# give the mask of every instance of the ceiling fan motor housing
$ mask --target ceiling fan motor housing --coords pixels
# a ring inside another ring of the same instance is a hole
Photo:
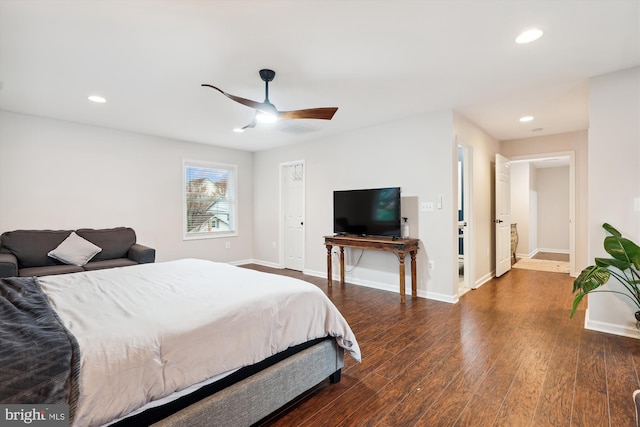
[[[261,69],[259,72],[261,79],[266,82],[270,82],[274,79],[275,75],[275,71],[268,69]]]

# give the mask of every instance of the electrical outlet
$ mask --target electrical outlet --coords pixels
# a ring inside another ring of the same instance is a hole
[[[277,245],[275,241],[273,242],[272,243],[272,248],[275,248],[273,249],[277,248]]]
[[[225,241],[225,247],[226,249],[230,249],[231,248],[231,244],[228,240],[226,243]]]
[[[429,260],[428,263],[428,269],[430,270],[434,270],[435,266],[435,264],[434,260]]]

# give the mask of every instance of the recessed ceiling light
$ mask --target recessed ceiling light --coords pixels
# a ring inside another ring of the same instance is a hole
[[[244,131],[244,129],[240,128],[234,128],[233,131],[237,133],[243,133]]]
[[[520,122],[529,122],[533,120],[535,118],[532,116],[524,116],[519,119]]]
[[[538,39],[543,36],[543,31],[539,29],[531,29],[521,33],[515,40],[516,43],[521,44],[526,44],[534,41]]]
[[[106,99],[100,96],[94,95],[92,95],[87,98],[90,100],[90,101],[98,103],[105,103],[106,101]]]

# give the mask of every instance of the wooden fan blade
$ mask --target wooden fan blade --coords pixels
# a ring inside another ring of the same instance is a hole
[[[215,86],[207,84],[200,85],[212,88],[216,90],[225,96],[234,101],[254,109],[268,113],[273,113],[275,109],[272,104],[268,104],[255,101],[244,98],[227,93]]]
[[[278,113],[278,119],[316,119],[331,120],[335,113],[339,109],[336,107],[326,107],[324,108],[315,108],[298,110],[290,111],[283,111]]]

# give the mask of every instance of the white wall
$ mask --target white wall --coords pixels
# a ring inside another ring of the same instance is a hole
[[[590,110],[588,195],[588,237],[589,259],[591,264],[594,257],[609,257],[601,245],[606,233],[600,226],[606,221],[615,227],[626,237],[636,242],[640,242],[640,212],[634,208],[634,200],[640,196],[640,68],[636,68],[608,74],[591,79],[589,104]],[[639,309],[623,296],[609,293],[599,293],[589,296],[589,307],[586,320],[587,328],[637,337],[640,335],[634,326],[634,312]],[[622,286],[610,280],[610,288],[616,288]]]
[[[531,257],[535,247],[531,247],[532,242],[535,241],[535,234],[530,233],[530,222],[536,220],[535,216],[530,216],[530,198],[532,194],[530,180],[530,162],[516,162],[510,164],[511,192],[511,223],[517,225],[518,239],[518,244],[516,248],[516,253],[518,258]]]
[[[252,153],[95,127],[0,111],[0,232],[16,229],[63,229],[129,226],[135,229],[139,242],[154,247],[159,261],[190,257],[229,262],[251,259],[253,236],[253,197]],[[182,161],[186,159],[225,163],[238,165],[239,210],[238,237],[224,239],[182,241]],[[223,247],[226,240],[232,244],[230,250]]]
[[[569,253],[570,223],[569,196],[569,166],[563,167],[537,168],[536,184],[538,199],[537,213],[538,223],[538,251],[543,252]]]
[[[419,202],[434,201],[441,194],[444,208],[416,214],[420,224],[410,224],[413,237],[418,237],[422,243],[418,255],[418,295],[448,301],[457,300],[457,271],[454,262],[457,258],[457,189],[454,178],[457,174],[457,148],[453,136],[452,111],[446,110],[409,118],[319,140],[255,153],[254,160],[254,225],[255,235],[254,258],[267,264],[279,264],[279,249],[272,248],[271,242],[279,242],[279,198],[278,172],[280,163],[304,159],[306,168],[305,273],[322,277],[326,275],[326,250],[323,237],[333,233],[333,191],[338,190],[398,186],[402,187],[402,197],[417,197]],[[347,275],[347,281],[398,292],[398,260],[392,253],[365,251],[357,268]],[[434,271],[427,271],[427,259],[435,261]]]
[[[495,156],[499,151],[500,145],[498,141],[486,133],[482,129],[459,114],[454,113],[454,130],[457,141],[461,144],[472,148],[473,154],[471,185],[473,186],[473,199],[471,209],[471,222],[472,240],[475,247],[471,262],[473,263],[474,277],[472,286],[478,286],[495,276],[495,231],[494,227],[495,211]]]

